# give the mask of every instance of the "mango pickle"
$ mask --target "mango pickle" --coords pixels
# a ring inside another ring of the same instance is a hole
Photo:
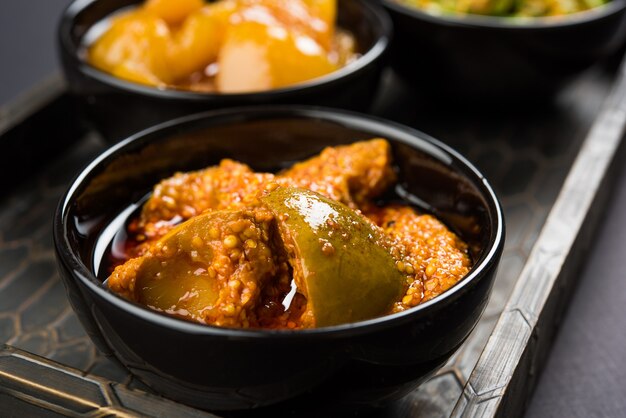
[[[328,326],[359,321],[380,316],[389,311],[394,301],[399,298],[407,279],[396,267],[396,261],[391,254],[391,244],[382,231],[346,206],[304,189],[279,187],[260,199],[277,216],[280,233],[293,273],[294,281],[308,301],[307,310],[317,326]]]
[[[264,214],[262,210],[243,210],[239,211],[217,211],[201,214],[178,226],[159,239],[145,254],[116,268],[108,280],[108,287],[127,298],[156,310],[198,322],[223,326],[249,326],[251,313],[255,307],[264,283],[281,274],[287,274],[286,266],[281,264],[280,254],[274,255],[270,247],[271,229],[274,223],[271,214]]]
[[[127,259],[114,268],[107,281],[108,287],[117,294],[155,310],[190,321],[216,326],[246,328],[295,329],[333,326],[370,319],[411,308],[446,291],[469,272],[471,264],[467,245],[434,216],[420,213],[410,206],[396,202],[381,206],[375,202],[395,181],[389,144],[382,138],[322,150],[320,154],[276,174],[254,172],[249,166],[230,160],[223,160],[220,165],[189,173],[179,173],[157,185],[138,217],[129,224],[128,233],[134,243]]]
[[[367,207],[369,201],[380,195],[395,182],[395,174],[391,165],[391,155],[389,143],[383,139],[378,138],[347,145],[325,148],[320,154],[295,164],[290,168],[276,174],[255,172],[247,165],[228,159],[222,160],[219,165],[196,171],[177,174],[158,183],[148,201],[144,204],[140,215],[131,226],[135,234],[140,236],[142,244],[157,239],[174,226],[173,220],[183,221],[209,210],[238,209],[255,202],[257,192],[264,190],[269,183],[308,189],[355,209]],[[133,253],[137,256],[144,247]]]

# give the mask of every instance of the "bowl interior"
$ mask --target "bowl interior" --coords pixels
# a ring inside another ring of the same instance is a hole
[[[189,171],[217,164],[222,158],[229,158],[249,164],[255,170],[273,172],[318,153],[325,147],[378,137],[390,140],[400,181],[389,197],[393,199],[401,198],[423,209],[434,213],[462,236],[470,245],[476,269],[488,262],[496,247],[501,247],[503,225],[499,205],[489,186],[479,173],[453,151],[418,132],[351,113],[313,109],[274,109],[267,110],[256,109],[210,112],[173,121],[139,134],[115,146],[93,162],[78,178],[66,197],[61,209],[62,232],[71,258],[92,282],[100,284],[107,274],[97,275],[104,250],[123,223],[119,223],[120,215],[144,198],[158,181],[178,171]]]
[[[85,47],[96,38],[105,29],[107,20],[124,9],[129,9],[141,4],[144,0],[77,0],[68,7],[62,18],[59,32],[61,46],[82,70],[110,85],[141,93],[158,94],[161,90],[119,79],[93,67],[85,59]],[[334,77],[338,77],[363,66],[382,53],[386,46],[391,31],[391,27],[387,17],[378,5],[369,4],[367,0],[343,0],[338,3],[338,26],[347,30],[355,36],[358,52],[362,57],[331,74],[290,87],[271,90],[271,92],[283,91],[316,85]],[[239,96],[258,93],[200,93],[166,88],[165,92],[183,98],[197,98],[209,96]]]

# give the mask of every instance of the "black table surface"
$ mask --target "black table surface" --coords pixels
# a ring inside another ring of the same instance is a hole
[[[615,184],[612,196],[606,208],[606,215],[595,236],[596,243],[584,264],[579,283],[537,387],[526,412],[526,417],[626,417],[626,269],[624,265],[626,258],[626,184],[626,170],[622,170]],[[55,50],[55,27],[62,9],[68,4],[69,0],[0,1],[0,106],[13,100],[22,92],[59,70]]]

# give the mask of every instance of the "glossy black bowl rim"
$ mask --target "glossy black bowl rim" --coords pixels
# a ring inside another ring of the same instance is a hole
[[[436,14],[427,12],[416,7],[401,4],[396,0],[380,0],[388,10],[411,17],[415,19],[452,27],[482,28],[486,29],[520,31],[554,30],[586,24],[622,12],[626,9],[626,0],[610,0],[606,4],[590,9],[568,15],[553,17],[542,17],[522,18],[468,14]]]
[[[375,332],[389,326],[417,320],[424,315],[456,300],[496,267],[504,245],[505,225],[501,206],[490,184],[478,170],[460,154],[445,144],[417,130],[376,117],[349,111],[309,106],[271,106],[257,107],[253,106],[203,112],[175,119],[152,127],[135,134],[104,151],[75,177],[59,202],[54,216],[53,237],[58,260],[85,286],[100,298],[133,315],[138,316],[147,321],[185,333],[247,339],[270,338],[274,339],[323,338],[338,338]],[[489,249],[485,249],[468,274],[454,286],[440,295],[424,303],[405,311],[358,322],[327,327],[293,330],[242,329],[218,327],[190,322],[151,310],[137,303],[129,301],[109,290],[85,265],[77,254],[73,252],[67,238],[67,213],[72,201],[76,198],[75,194],[90,178],[92,171],[113,160],[128,148],[137,149],[150,142],[153,137],[162,137],[164,131],[185,129],[201,122],[205,127],[208,120],[217,125],[247,120],[259,120],[265,118],[289,118],[319,120],[339,124],[349,129],[362,130],[370,129],[385,133],[388,138],[417,148],[439,160],[450,162],[479,189],[493,217]]]
[[[258,92],[234,93],[205,93],[167,88],[162,89],[124,80],[100,70],[79,57],[80,46],[74,43],[71,36],[76,16],[94,3],[102,0],[74,0],[63,12],[57,32],[59,47],[66,56],[71,60],[71,64],[80,72],[106,85],[126,92],[149,97],[162,99],[195,101],[224,100],[243,102],[247,100],[255,100],[264,101],[293,96],[314,90],[322,86],[331,85],[344,79],[350,78],[364,70],[381,58],[387,50],[392,37],[393,27],[390,17],[383,7],[367,0],[355,0],[366,12],[373,26],[378,28],[381,34],[369,50],[352,62],[345,66],[324,76],[290,86]]]

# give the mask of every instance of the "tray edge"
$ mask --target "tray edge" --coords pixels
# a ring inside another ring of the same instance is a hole
[[[580,265],[580,254],[591,241],[580,238],[592,236],[600,219],[603,204],[608,198],[613,173],[618,167],[616,156],[624,152],[623,136],[626,131],[626,58],[620,66],[612,89],[581,147],[547,219],[489,339],[452,413],[454,418],[503,417],[521,416],[533,390],[541,367],[545,361],[575,283],[577,269]]]

